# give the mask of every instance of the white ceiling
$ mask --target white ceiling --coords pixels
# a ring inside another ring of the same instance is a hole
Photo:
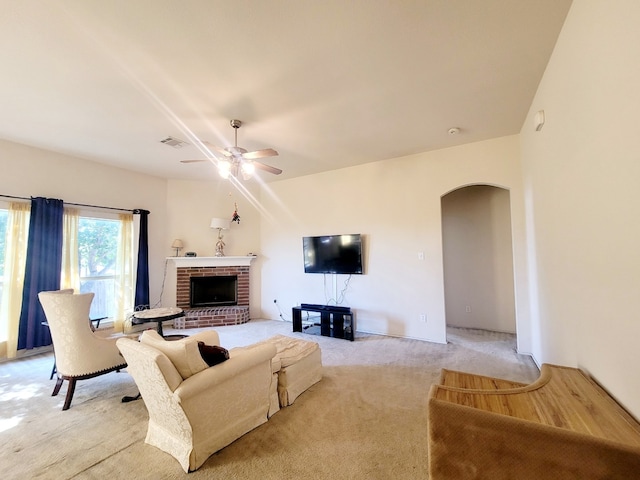
[[[518,133],[522,125],[570,5],[568,0],[61,0],[0,0],[0,138],[163,177],[205,179],[217,176],[212,163],[182,164],[179,160],[206,158],[196,139],[224,147],[234,144],[230,118],[245,122],[238,132],[238,144],[250,150],[273,147],[281,154],[263,161],[285,171],[280,177],[259,173],[264,180],[293,177]],[[159,142],[170,135],[190,143],[178,150]],[[449,127],[460,127],[459,135],[448,135]]]

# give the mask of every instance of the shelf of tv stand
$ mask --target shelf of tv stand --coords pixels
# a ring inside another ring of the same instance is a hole
[[[292,307],[293,331],[344,339],[353,341],[355,332],[354,316],[350,308],[321,305],[302,304],[300,307]],[[303,321],[303,312],[306,312],[306,317]]]

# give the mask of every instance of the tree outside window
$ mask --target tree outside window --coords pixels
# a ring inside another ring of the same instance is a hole
[[[78,250],[81,292],[94,292],[95,296],[91,306],[90,318],[114,317],[116,313],[116,265],[118,242],[120,231],[120,222],[116,220],[80,217],[78,225]]]

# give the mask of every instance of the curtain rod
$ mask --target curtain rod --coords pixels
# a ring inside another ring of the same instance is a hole
[[[63,202],[63,204],[73,206],[96,208],[102,209],[119,211],[126,212],[130,212],[135,214],[139,214],[146,211],[139,209],[127,209],[112,207],[107,207],[103,206],[86,204],[74,203]],[[15,196],[0,194],[0,197],[15,199],[30,201],[33,197],[25,197]]]

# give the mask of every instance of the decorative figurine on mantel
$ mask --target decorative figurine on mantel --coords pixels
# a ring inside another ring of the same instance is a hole
[[[215,256],[217,257],[221,257],[225,256],[224,252],[224,248],[225,244],[222,239],[224,237],[220,234],[218,238],[218,240],[216,244],[216,251]]]

